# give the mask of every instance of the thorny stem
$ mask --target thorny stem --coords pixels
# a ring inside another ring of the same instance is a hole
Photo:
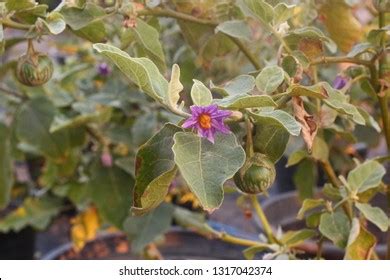
[[[322,257],[322,252],[324,240],[324,238],[325,237],[321,236],[317,244],[318,244],[318,248],[317,252],[316,259],[320,260]]]
[[[247,116],[249,115],[245,115],[245,122],[247,135],[246,136],[246,151],[247,157],[252,157],[254,152],[253,149],[253,134],[252,125],[249,117]]]

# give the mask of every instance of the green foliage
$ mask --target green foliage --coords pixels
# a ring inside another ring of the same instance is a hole
[[[13,184],[12,164],[13,164],[12,160],[11,151],[10,132],[9,128],[4,125],[5,124],[0,123],[0,139],[2,139],[0,142],[0,209],[4,208],[8,203],[10,199],[10,195]]]
[[[243,164],[245,159],[245,153],[242,147],[238,144],[234,134],[224,135],[218,133],[214,144],[191,133],[180,132],[175,134],[173,150],[174,154],[174,159],[183,177],[194,194],[196,195],[204,209],[211,212],[221,205],[223,198],[223,185],[226,180],[232,178],[233,176]]]

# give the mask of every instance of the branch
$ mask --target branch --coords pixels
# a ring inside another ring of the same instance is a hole
[[[214,28],[218,26],[219,22],[206,19],[199,18],[186,14],[174,11],[170,9],[155,8],[153,9],[149,9],[138,11],[136,15],[144,16],[148,16],[167,17],[174,18],[178,20],[182,20],[198,24],[209,26]],[[234,37],[224,34],[232,40],[243,53],[251,63],[254,67],[257,70],[261,69],[261,65],[256,58],[247,47],[247,46],[238,39]]]
[[[349,57],[343,56],[345,57],[323,57],[313,60],[310,64],[310,65],[325,64],[345,63],[349,63],[363,65],[364,65],[368,67],[372,66],[371,61],[354,58],[353,57]]]

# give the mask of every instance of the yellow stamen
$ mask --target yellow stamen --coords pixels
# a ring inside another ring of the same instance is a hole
[[[210,129],[211,127],[211,119],[210,115],[206,114],[201,114],[198,119],[199,123],[200,126],[204,129]]]

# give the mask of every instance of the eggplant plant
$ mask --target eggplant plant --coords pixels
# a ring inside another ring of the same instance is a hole
[[[114,228],[127,234],[135,253],[146,253],[174,223],[207,237],[246,247],[242,254],[250,260],[258,255],[266,259],[301,258],[308,240],[316,241],[316,255],[309,257],[322,258],[323,243],[330,242],[343,250],[345,259],[365,259],[390,258],[390,189],[385,177],[390,148],[390,120],[388,105],[390,69],[387,57],[390,46],[390,2],[386,0],[360,1],[341,0],[315,1],[231,0],[89,1],[83,0],[63,1],[51,10],[44,4],[28,0],[0,1],[0,49],[3,55],[0,71],[0,204],[5,214],[0,216],[0,232],[17,231],[29,225],[42,230],[65,209],[74,208],[78,214],[71,221],[72,238],[77,249],[81,249],[101,231]],[[293,180],[302,203],[296,219],[306,220],[306,227],[296,230],[284,230],[283,225],[273,226],[261,208],[280,175],[274,165],[283,157],[287,158],[287,167],[296,166]],[[248,211],[261,221],[263,230],[256,240],[243,238],[214,228],[208,223],[207,214],[218,210],[224,201],[224,192],[238,193],[237,211]],[[202,211],[191,211],[172,201],[174,196],[188,196]],[[387,255],[377,255],[378,231],[387,234]],[[387,197],[389,208],[377,207],[373,202],[377,196]],[[369,156],[360,154],[358,147],[363,145]]]

